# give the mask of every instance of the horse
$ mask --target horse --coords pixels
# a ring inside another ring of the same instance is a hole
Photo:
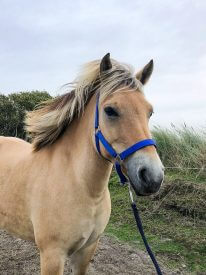
[[[74,82],[67,84],[65,93],[49,101],[45,102],[33,111],[27,113],[25,121],[25,128],[30,138],[31,143],[12,137],[0,137],[0,228],[23,239],[34,241],[39,249],[40,253],[41,275],[62,275],[64,271],[64,263],[67,256],[71,256],[71,268],[74,275],[86,274],[100,237],[109,221],[111,210],[111,203],[108,183],[115,159],[110,155],[103,145],[99,144],[100,154],[96,148],[94,124],[96,100],[98,95],[99,99],[98,113],[99,125],[106,140],[117,152],[121,152],[134,143],[151,137],[148,124],[149,119],[153,112],[152,106],[146,99],[143,92],[144,85],[148,82],[153,70],[153,64],[152,60],[136,74],[130,66],[112,59],[108,53],[101,59],[87,63]],[[155,146],[147,146],[135,152],[120,163],[122,171],[130,180],[135,193],[139,195],[146,196],[158,191],[163,180],[164,174],[164,169],[156,150]]]

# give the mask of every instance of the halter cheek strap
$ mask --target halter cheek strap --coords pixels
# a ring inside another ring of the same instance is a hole
[[[152,139],[146,139],[138,142],[134,144],[122,152],[118,154],[105,138],[100,129],[99,124],[99,95],[97,95],[96,105],[95,118],[95,138],[96,148],[99,154],[102,156],[100,148],[100,141],[101,143],[112,158],[116,159],[115,164],[116,171],[119,177],[122,184],[124,184],[128,182],[128,180],[124,174],[123,173],[121,167],[121,161],[125,161],[124,160],[135,152],[147,146],[155,146],[156,148],[156,142]]]

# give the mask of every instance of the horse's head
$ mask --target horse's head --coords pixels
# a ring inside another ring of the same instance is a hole
[[[153,63],[151,60],[141,71],[137,73],[135,77],[124,79],[124,76],[121,80],[121,71],[117,72],[120,80],[114,92],[101,98],[99,106],[99,125],[104,136],[111,146],[119,153],[123,151],[132,145],[139,141],[152,138],[149,130],[148,123],[153,111],[151,104],[147,101],[142,91],[142,87],[149,79],[152,73],[153,67]],[[149,195],[158,191],[163,180],[164,175],[163,166],[154,146],[147,146],[137,151],[124,160],[121,164],[123,172],[128,176],[137,195]],[[108,78],[104,88],[110,83],[111,78],[115,79],[115,70],[111,70],[113,65],[108,54],[102,60],[100,66],[100,80],[102,76],[102,84]],[[111,157],[102,145],[100,145],[101,153],[104,157],[113,161]],[[100,96],[101,94],[101,86],[100,88]]]

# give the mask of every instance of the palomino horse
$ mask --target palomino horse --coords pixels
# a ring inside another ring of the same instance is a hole
[[[71,267],[75,275],[85,274],[91,259],[94,253],[100,236],[103,232],[109,220],[111,205],[108,183],[114,160],[100,143],[101,156],[97,151],[95,144],[94,129],[95,104],[97,95],[99,95],[99,123],[102,132],[109,143],[118,153],[137,142],[151,137],[148,127],[148,120],[152,113],[152,107],[146,100],[143,93],[143,86],[150,77],[153,69],[153,62],[148,63],[141,71],[134,76],[130,67],[111,59],[108,53],[102,60],[94,61],[87,64],[82,72],[73,84],[73,89],[67,93],[52,100],[27,115],[26,122],[26,128],[32,139],[32,144],[16,138],[8,137],[0,137],[0,227],[21,238],[35,241],[40,251],[41,275],[63,275],[65,256],[71,256]],[[154,146],[147,146],[131,155],[121,163],[122,170],[130,179],[135,192],[139,195],[148,195],[158,191],[164,176],[163,167]]]

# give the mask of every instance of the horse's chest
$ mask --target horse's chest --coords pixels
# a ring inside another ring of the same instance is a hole
[[[103,232],[108,222],[109,216],[111,214],[107,213],[107,214],[105,213],[104,215],[100,215],[96,216],[87,222],[85,223],[87,224],[84,229],[85,233],[86,233],[85,236],[89,244],[95,242],[100,236]]]
[[[100,236],[103,232],[107,224],[107,222],[104,222],[104,223],[98,219],[96,219],[95,221],[94,219],[93,227],[91,231],[90,232],[89,237],[87,241],[87,243],[88,245],[96,241]]]
[[[84,219],[80,221],[79,222],[79,227],[76,233],[78,232],[78,238],[76,234],[76,240],[77,240],[71,250],[70,253],[80,249],[81,248],[85,246],[87,246],[97,241],[102,233],[103,233],[106,226],[109,220],[110,214],[110,206],[102,208],[98,209],[97,208],[95,215],[88,216]]]
[[[92,226],[90,222],[87,227],[83,228],[81,228],[81,230],[78,235],[79,235],[76,239],[76,241],[70,247],[68,251],[69,256],[70,255],[82,248],[85,247],[86,247],[93,243],[97,241],[104,230],[105,229],[97,224]]]

